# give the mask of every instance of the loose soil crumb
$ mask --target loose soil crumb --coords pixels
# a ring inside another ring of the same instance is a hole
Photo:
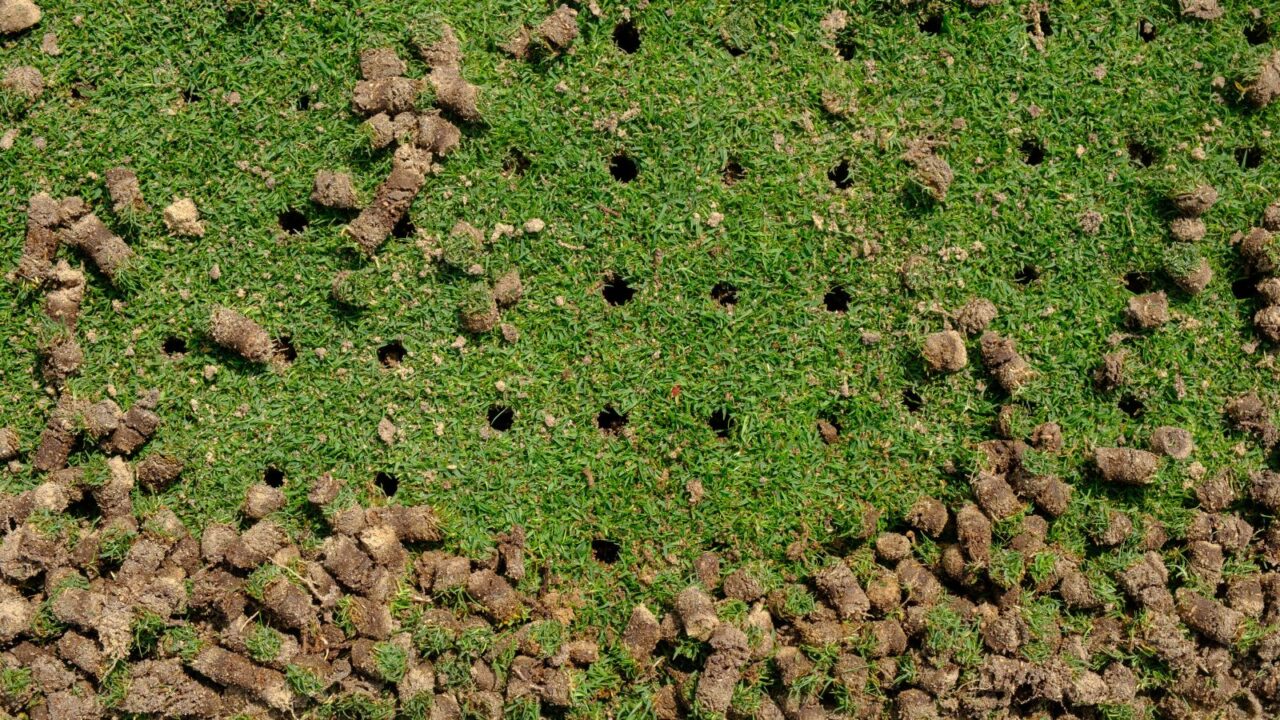
[[[199,212],[194,202],[188,198],[179,198],[163,210],[163,220],[170,232],[180,236],[199,238],[205,236],[205,227],[200,218]]]
[[[20,66],[8,69],[0,83],[0,87],[17,94],[30,101],[38,99],[43,93],[45,87],[44,78],[37,68],[29,66]],[[1,17],[0,22],[4,21]]]
[[[959,331],[971,336],[983,332],[998,315],[998,310],[992,302],[984,298],[973,298],[953,313],[952,320]]]
[[[113,203],[113,211],[119,215],[141,214],[149,210],[148,206],[144,199],[138,178],[132,170],[124,167],[116,167],[107,170],[104,175],[107,189]]]
[[[967,352],[962,334],[954,331],[942,331],[931,335],[926,338],[922,351],[922,355],[929,370],[933,372],[952,373],[962,370],[968,363]]]

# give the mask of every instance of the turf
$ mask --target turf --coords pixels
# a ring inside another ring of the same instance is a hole
[[[392,43],[408,58],[408,28],[429,11],[406,4],[194,2],[162,6],[97,0],[48,3],[38,31],[3,41],[0,62],[38,66],[50,87],[29,112],[3,120],[22,133],[0,157],[0,244],[10,266],[20,254],[26,199],[37,190],[84,196],[141,256],[140,286],[126,293],[93,276],[79,327],[87,360],[70,391],[91,400],[113,392],[126,406],[144,389],[160,388],[163,425],[150,447],[188,460],[181,484],[138,504],[167,506],[195,525],[235,519],[246,488],[273,467],[284,474],[290,526],[306,528],[305,483],[330,471],[367,499],[380,499],[379,472],[398,480],[393,502],[431,504],[444,515],[448,548],[479,556],[514,522],[527,527],[535,571],[545,566],[583,594],[582,626],[619,623],[638,599],[665,603],[688,582],[690,560],[708,549],[726,553],[726,566],[759,561],[779,576],[815,569],[859,524],[862,500],[882,509],[881,526],[892,529],[920,493],[964,500],[976,442],[991,438],[998,408],[1012,401],[1023,432],[1046,420],[1061,423],[1068,449],[1052,460],[1078,493],[1054,537],[1083,549],[1085,529],[1100,507],[1146,511],[1176,527],[1188,508],[1186,464],[1168,464],[1154,489],[1126,493],[1100,487],[1084,463],[1094,445],[1142,444],[1154,426],[1190,428],[1204,467],[1261,468],[1267,459],[1221,421],[1224,399],[1275,380],[1271,351],[1252,348],[1254,300],[1232,294],[1241,271],[1229,236],[1252,226],[1277,193],[1275,110],[1245,111],[1237,84],[1275,42],[1253,45],[1255,20],[1240,6],[1213,24],[1179,20],[1170,2],[1055,2],[1044,53],[1034,48],[1020,2],[977,11],[948,4],[840,3],[852,17],[837,42],[823,36],[818,23],[834,6],[822,3],[659,2],[631,10],[640,48],[626,54],[613,41],[624,7],[581,14],[582,35],[570,55],[538,64],[515,62],[496,49],[514,27],[545,15],[544,3],[494,0],[432,4],[461,34],[467,78],[485,89],[484,116],[414,204],[411,224],[422,237],[443,237],[459,219],[485,229],[543,218],[547,231],[497,240],[481,260],[490,271],[519,267],[527,295],[502,317],[520,330],[516,344],[488,334],[458,345],[457,304],[468,285],[430,262],[413,238],[392,239],[372,262],[379,302],[359,313],[329,299],[335,273],[368,266],[340,233],[348,218],[307,203],[317,169],[349,169],[366,198],[391,167],[389,154],[368,150],[348,105],[361,48]],[[1096,392],[1090,374],[1110,345],[1138,272],[1162,289],[1169,187],[1210,181],[1222,194],[1201,247],[1216,277],[1195,299],[1172,292],[1175,323],[1128,341],[1130,383],[1119,396]],[[1011,398],[996,390],[976,359],[959,375],[927,377],[919,356],[921,341],[970,296],[986,296],[1001,309],[993,328],[1015,339],[1039,377]],[[9,284],[0,311],[1,426],[14,426],[31,448],[53,402],[34,369],[41,324],[38,294]],[[297,360],[281,372],[250,365],[216,348],[206,332],[210,308],[220,304],[239,309],[297,346]],[[933,136],[956,175],[945,203],[928,201],[900,157],[911,139]],[[111,216],[100,175],[119,163],[135,169],[154,212],[131,224]],[[169,237],[157,211],[178,195],[195,198],[209,231],[200,241]],[[855,98],[858,112],[839,119],[821,109],[824,90]],[[609,305],[600,293],[611,272],[636,291],[630,303]],[[626,435],[601,434],[595,417],[608,405],[627,416]],[[399,372],[381,365],[377,349],[396,340],[408,351]],[[609,163],[620,153],[637,163],[635,180],[615,181]],[[376,436],[380,419],[391,417],[404,438],[390,448]],[[514,413],[506,432],[485,432],[493,405]],[[1099,235],[1083,235],[1077,219],[1090,209],[1106,217]],[[840,441],[826,446],[814,426],[819,417],[839,423]],[[282,231],[279,216],[294,208],[309,221],[299,234]],[[828,311],[823,298],[837,285],[850,294],[846,312]],[[2,476],[11,491],[40,481],[27,469]],[[593,557],[594,540],[617,543],[616,563]],[[40,54],[40,33],[57,32],[62,55]],[[711,296],[719,282],[737,288],[731,311]],[[925,260],[905,281],[899,270],[911,255]],[[634,107],[614,133],[597,125]],[[179,358],[162,350],[170,337],[186,343]],[[1149,43],[1137,31],[1143,17],[1158,29]],[[738,182],[723,181],[728,162],[742,168]],[[847,162],[845,189],[828,175]],[[708,420],[729,418],[721,438]]]

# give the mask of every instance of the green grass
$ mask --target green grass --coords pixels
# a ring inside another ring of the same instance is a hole
[[[830,543],[863,535],[862,500],[874,505],[889,528],[923,492],[956,504],[970,497],[963,473],[1004,403],[1015,403],[1020,429],[1058,421],[1067,443],[1061,453],[1034,460],[1077,487],[1076,503],[1051,534],[1067,548],[1087,549],[1087,499],[1175,524],[1189,506],[1187,463],[1166,463],[1156,486],[1141,491],[1100,487],[1085,462],[1094,445],[1141,444],[1156,425],[1186,426],[1204,467],[1261,468],[1264,452],[1222,424],[1223,400],[1244,390],[1270,388],[1269,354],[1240,350],[1253,341],[1253,301],[1232,296],[1241,269],[1228,237],[1251,226],[1280,191],[1275,109],[1242,110],[1235,84],[1270,46],[1251,47],[1241,30],[1253,21],[1241,6],[1216,23],[1181,22],[1169,2],[1056,2],[1045,53],[1032,48],[1018,2],[972,12],[952,5],[698,0],[633,11],[643,45],[625,55],[610,40],[622,6],[606,1],[601,19],[583,11],[573,54],[532,65],[511,61],[495,49],[510,29],[547,11],[534,0],[441,1],[431,8],[460,32],[468,78],[485,89],[486,115],[423,190],[411,213],[417,231],[444,244],[446,263],[432,263],[413,239],[393,239],[368,263],[339,234],[347,219],[307,203],[316,169],[349,169],[365,198],[390,169],[390,153],[370,152],[348,107],[360,48],[391,43],[408,59],[410,32],[427,14],[411,5],[198,0],[163,9],[115,0],[47,1],[40,31],[5,40],[4,65],[35,64],[49,88],[29,109],[4,111],[0,124],[22,130],[13,149],[0,153],[0,242],[9,268],[20,254],[26,199],[37,190],[80,195],[140,254],[125,292],[92,275],[78,330],[87,361],[69,392],[96,401],[111,388],[126,408],[143,389],[160,388],[163,425],[146,450],[185,459],[183,480],[153,499],[195,526],[235,519],[245,488],[272,466],[284,471],[288,505],[278,518],[301,538],[320,518],[305,506],[306,480],[329,471],[349,484],[348,497],[381,503],[377,472],[399,479],[394,502],[433,504],[444,516],[447,549],[481,557],[513,522],[529,528],[529,576],[548,566],[582,594],[576,627],[621,626],[635,601],[663,605],[690,581],[689,562],[708,548],[728,548],[785,576],[821,566]],[[994,389],[970,342],[970,368],[946,377],[925,374],[920,342],[970,296],[989,297],[1001,311],[992,328],[1014,339],[1040,375],[1011,399]],[[38,380],[39,294],[11,289],[18,301],[0,304],[1,426],[15,426],[30,452],[54,402]],[[1096,392],[1089,377],[1122,325],[1127,274],[1140,272],[1171,293],[1174,323],[1126,342],[1129,384],[1113,396]],[[458,346],[458,307],[473,300],[469,282],[452,265],[478,263],[489,274],[519,267],[526,297],[501,317],[521,333],[514,345],[491,333]],[[205,331],[210,307],[236,307],[297,346],[298,360],[282,371],[248,365],[215,347]],[[1165,196],[1201,180],[1222,192],[1195,250],[1169,250]],[[901,156],[911,139],[932,135],[956,174],[945,204],[923,198]],[[113,216],[99,176],[119,163],[135,169],[153,212],[133,219]],[[177,195],[194,198],[209,230],[201,241],[169,237],[158,214]],[[462,219],[485,231],[538,217],[548,229],[498,240],[481,251],[457,245],[449,230]],[[1162,269],[1186,268],[1204,256],[1216,279],[1194,299],[1173,290]],[[839,55],[817,24],[835,6],[851,12]],[[604,303],[599,287],[614,272],[636,291],[625,306]],[[599,433],[595,415],[609,405],[628,416],[625,435]],[[396,339],[408,350],[400,371],[382,367],[376,350]],[[851,97],[858,112],[838,118],[822,110],[823,92]],[[607,168],[618,152],[639,164],[634,182],[617,183]],[[276,216],[293,207],[311,221],[300,235],[285,235]],[[515,413],[509,432],[482,433],[493,405]],[[827,312],[823,295],[840,285],[850,294],[847,312]],[[620,545],[616,565],[592,559],[594,538]],[[375,434],[381,418],[392,417],[404,439],[388,447]],[[814,426],[820,416],[840,424],[839,442],[824,445]],[[1106,217],[1098,235],[1084,236],[1077,219],[1091,209]],[[997,555],[999,575],[1011,584],[1024,571],[1013,556]],[[106,538],[102,557],[122,560],[133,538]],[[710,297],[718,282],[737,288],[732,313]],[[612,134],[594,126],[635,106],[639,112]],[[42,479],[26,471],[4,479],[6,490],[35,486]],[[827,175],[842,160],[850,169],[849,188],[836,189]],[[1140,17],[1158,25],[1158,39],[1145,44],[1134,30]],[[941,33],[921,33],[920,17],[941,8]],[[42,32],[58,33],[62,55],[38,52]],[[173,359],[160,350],[168,337],[184,339],[189,352]],[[514,149],[529,160],[522,176],[503,172]],[[722,439],[707,421],[717,410],[731,418]],[[1240,149],[1263,151],[1259,167],[1242,167]],[[788,587],[788,612],[800,613],[808,602]],[[726,186],[721,171],[732,159],[743,177]],[[1143,403],[1138,418],[1119,407],[1126,394]],[[1045,161],[1026,164],[1023,149],[1039,143]],[[1155,155],[1149,168],[1130,160],[1141,145]],[[695,505],[686,489],[695,479],[704,491]],[[102,462],[83,449],[72,464]]]

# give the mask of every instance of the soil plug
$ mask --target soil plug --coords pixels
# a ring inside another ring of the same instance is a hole
[[[217,344],[238,354],[250,362],[267,363],[275,357],[274,344],[272,338],[259,324],[238,312],[224,307],[217,307],[212,311],[210,323],[210,333]]]
[[[492,292],[486,283],[482,281],[476,281],[466,288],[459,303],[459,319],[462,327],[465,331],[476,334],[488,332],[495,327],[499,319],[499,311]]]
[[[93,213],[89,213],[58,233],[61,241],[85,254],[113,284],[121,285],[122,277],[137,255],[120,237],[116,235]]]
[[[372,255],[380,246],[407,212],[425,180],[423,174],[407,168],[395,168],[377,189],[371,203],[346,227],[346,232],[367,255]]]

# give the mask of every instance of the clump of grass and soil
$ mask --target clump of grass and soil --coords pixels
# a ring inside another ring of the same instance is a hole
[[[145,13],[115,5],[0,0],[0,228],[6,296],[0,322],[0,709],[16,717],[596,718],[1039,717],[1108,718],[1270,717],[1280,712],[1280,505],[1274,347],[1280,340],[1280,175],[1274,131],[1280,86],[1275,10],[1196,0],[1167,3],[640,3],[368,5],[205,2]]]

